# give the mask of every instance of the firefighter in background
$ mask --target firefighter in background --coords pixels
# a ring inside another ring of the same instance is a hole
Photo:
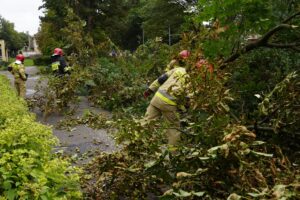
[[[182,105],[179,105],[179,100],[182,96],[186,100],[188,88],[189,77],[186,71],[185,64],[186,66],[186,60],[190,55],[189,51],[185,50],[179,53],[178,60],[178,64],[175,65],[173,69],[171,69],[154,81],[144,93],[144,98],[147,98],[150,94],[155,93],[147,109],[144,119],[144,123],[150,122],[150,121],[158,119],[163,116],[170,125],[170,127],[166,133],[169,145],[176,145],[180,139],[180,116],[178,111],[182,108]],[[185,105],[187,103],[181,102]]]
[[[28,76],[25,72],[25,67],[23,63],[24,63],[25,58],[22,54],[18,54],[16,57],[16,61],[12,63],[8,66],[8,71],[10,71],[14,77],[14,84],[17,91],[18,96],[25,98],[26,94],[26,83]]]
[[[53,74],[57,76],[60,76],[71,73],[70,72],[70,68],[67,64],[63,55],[63,50],[60,48],[55,48],[54,51],[53,55],[51,57],[51,69]]]
[[[168,63],[166,68],[165,71],[166,72],[172,69],[177,65],[178,65],[178,56],[174,56],[170,62]]]
[[[189,57],[190,52],[188,50],[184,50],[182,51],[178,54],[179,55],[173,57],[173,58],[167,66],[165,70],[166,73],[168,71],[179,65],[178,61],[179,63],[181,60],[181,62]]]
[[[55,78],[53,83],[55,86],[54,88],[57,101],[57,105],[58,104],[60,108],[68,108],[68,103],[69,99],[67,98],[66,93],[69,91],[65,90],[65,85],[67,84],[69,77],[65,75],[70,75],[71,71],[71,67],[69,67],[63,55],[64,55],[63,50],[60,48],[55,48],[54,51],[53,55],[51,57],[51,71]]]
[[[214,75],[214,65],[210,63],[201,55],[198,60],[196,64],[196,69],[201,72],[199,73],[202,74],[202,79],[205,80],[212,80]]]

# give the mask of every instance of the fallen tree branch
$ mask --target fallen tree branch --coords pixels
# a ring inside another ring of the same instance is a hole
[[[223,63],[220,67],[220,69],[224,69],[228,63],[235,61],[238,58],[242,55],[250,51],[259,47],[263,47],[282,48],[293,48],[300,46],[300,44],[299,43],[281,44],[272,43],[268,43],[268,40],[277,32],[283,29],[292,29],[298,27],[293,25],[292,25],[284,23],[274,27],[265,34],[259,39],[255,41],[250,43],[245,46],[240,50],[233,54],[223,62]],[[285,20],[284,21],[284,22],[288,22],[289,21],[293,18],[299,15],[300,15],[300,12],[298,12],[296,13]]]
[[[266,131],[275,132],[275,130],[271,127],[266,127],[251,125],[245,127],[248,129],[251,130],[259,130]]]
[[[292,133],[280,131],[275,131],[275,129],[271,127],[258,126],[252,125],[246,126],[247,129],[252,130],[257,130],[269,132],[278,133],[278,132],[282,134],[286,134],[292,137],[292,135],[295,135],[295,137],[299,137],[300,136],[300,132],[294,132]]]
[[[259,43],[266,44],[269,39],[269,38],[277,32],[283,29],[292,29],[297,27],[292,25],[286,24],[281,24],[279,25],[278,25],[273,28],[266,33],[262,38],[257,41]]]
[[[292,47],[293,50],[300,51],[300,48],[296,47]]]
[[[300,15],[300,11],[297,12],[286,19],[281,23],[287,23],[288,22],[297,16]]]
[[[266,47],[282,48],[291,48],[300,46],[300,43],[294,43],[280,44],[272,43],[268,43],[267,42]]]
[[[277,45],[273,43],[270,43],[269,45],[268,41],[272,35],[273,35],[280,30],[294,28],[294,26],[287,24],[281,24],[273,28],[269,31],[262,37],[256,41],[252,42],[248,44],[239,51],[233,54],[228,58],[224,61],[224,64],[231,62],[235,60],[243,54],[247,53],[248,52],[259,47],[264,47],[262,46],[268,47],[272,46],[274,47]],[[299,43],[292,43],[291,47],[294,47],[300,45]],[[222,66],[219,68],[223,69],[226,65],[222,68]],[[278,48],[280,45],[282,44],[278,44]],[[284,47],[279,47],[282,48]]]

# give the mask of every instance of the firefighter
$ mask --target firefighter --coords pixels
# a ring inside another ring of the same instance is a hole
[[[172,69],[177,65],[178,65],[177,61],[178,63],[178,57],[176,56],[175,55],[169,63],[168,63],[166,68],[165,71],[166,72]]]
[[[181,104],[180,106],[179,98],[182,102],[182,99],[187,100],[187,96],[189,77],[184,66],[186,60],[190,54],[187,50],[185,50],[179,53],[179,58],[178,63],[175,67],[159,77],[158,79],[154,81],[144,93],[144,98],[147,98],[150,94],[155,93],[148,107],[144,118],[144,122],[149,122],[153,120],[159,119],[162,115],[171,126],[167,131],[166,134],[169,145],[176,145],[180,139],[180,122],[179,109],[183,108]],[[181,102],[184,106],[187,103]]]
[[[71,69],[67,64],[63,55],[64,55],[63,50],[60,48],[55,48],[54,51],[53,55],[51,57],[51,69],[53,74],[55,78],[53,83],[55,87],[54,88],[57,101],[57,103],[59,107],[65,109],[69,108],[68,103],[69,99],[67,98],[66,97],[67,91],[64,87],[67,83],[69,77],[65,75],[70,75],[71,71]]]
[[[210,63],[203,57],[201,57],[197,62],[195,67],[196,67],[197,70],[201,72],[199,73],[202,74],[203,81],[204,80],[212,80],[214,75],[214,65]]]
[[[182,61],[188,58],[190,53],[188,50],[184,50],[182,51],[178,54],[179,55],[173,57],[173,58],[167,66],[165,70],[166,73],[168,71],[179,65],[179,63],[177,62]]]
[[[25,58],[22,54],[18,54],[16,57],[16,61],[12,63],[8,66],[8,71],[10,71],[14,77],[14,84],[17,91],[18,96],[25,98],[26,94],[26,81],[28,77],[28,76],[25,72],[25,67],[23,63],[24,63]]]
[[[71,73],[70,72],[70,68],[67,64],[63,55],[63,50],[60,48],[55,48],[54,51],[53,55],[51,57],[51,69],[53,74],[57,76],[60,76]]]

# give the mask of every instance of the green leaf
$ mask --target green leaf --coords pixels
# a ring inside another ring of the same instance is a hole
[[[97,86],[93,80],[87,80],[85,83],[86,85],[94,87]]]
[[[260,197],[264,195],[263,193],[246,193],[249,195],[256,198],[256,197]]]
[[[13,200],[17,197],[17,193],[15,189],[10,190],[4,192],[4,193],[8,200]]]
[[[166,192],[164,192],[163,196],[166,195],[172,195],[173,193],[173,189],[171,189],[167,190]]]
[[[255,141],[250,145],[254,145],[253,146],[265,144],[265,142],[263,141]]]
[[[45,195],[41,195],[41,199],[44,200],[48,200],[47,196]]]
[[[192,192],[193,195],[198,197],[202,197],[205,193],[206,192]]]
[[[230,196],[226,199],[229,200],[240,200],[241,198],[241,196],[236,194],[237,193],[234,193],[230,194]]]
[[[200,160],[209,160],[211,158],[209,157],[199,157]]]
[[[179,190],[179,193],[175,193],[174,191],[174,194],[178,197],[188,197],[192,195],[192,194],[183,190]]]
[[[140,170],[140,168],[133,168],[129,167],[131,168],[127,168],[127,171],[135,173],[136,172]]]
[[[176,176],[178,179],[183,178],[190,177],[194,174],[187,173],[185,172],[178,172],[176,175]]]
[[[261,153],[262,152],[251,151],[252,153],[259,156],[272,157],[273,157],[273,154]]]
[[[11,185],[11,183],[14,181],[8,180],[7,180],[3,182],[3,188],[6,190],[10,190],[12,188]]]
[[[145,168],[147,169],[153,167],[156,163],[156,161],[151,161],[149,162],[144,164]]]

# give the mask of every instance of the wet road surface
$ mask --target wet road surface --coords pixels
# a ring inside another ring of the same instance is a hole
[[[114,139],[110,135],[107,130],[103,129],[93,129],[85,125],[79,125],[72,127],[71,131],[57,129],[56,126],[60,121],[65,119],[65,116],[57,113],[54,113],[49,116],[45,122],[43,119],[43,115],[39,110],[35,109],[33,112],[35,113],[39,122],[43,124],[48,125],[52,127],[53,133],[60,141],[60,145],[54,148],[54,152],[62,152],[75,158],[76,162],[80,164],[88,162],[94,155],[98,153],[103,151],[108,152],[112,152],[118,149],[115,144]],[[28,73],[29,77],[26,83],[26,97],[29,98],[35,93],[35,87],[39,81],[38,69],[35,67],[26,67],[26,73]],[[80,97],[80,101],[79,106],[74,115],[76,117],[81,117],[85,110],[89,110],[95,113],[100,113],[105,115],[110,116],[110,113],[104,110],[97,108],[91,106],[88,101],[85,97]],[[11,81],[13,87],[13,76],[9,72],[5,71],[0,71],[0,74],[6,75]],[[42,81],[41,85],[42,84],[47,85],[46,81]]]

